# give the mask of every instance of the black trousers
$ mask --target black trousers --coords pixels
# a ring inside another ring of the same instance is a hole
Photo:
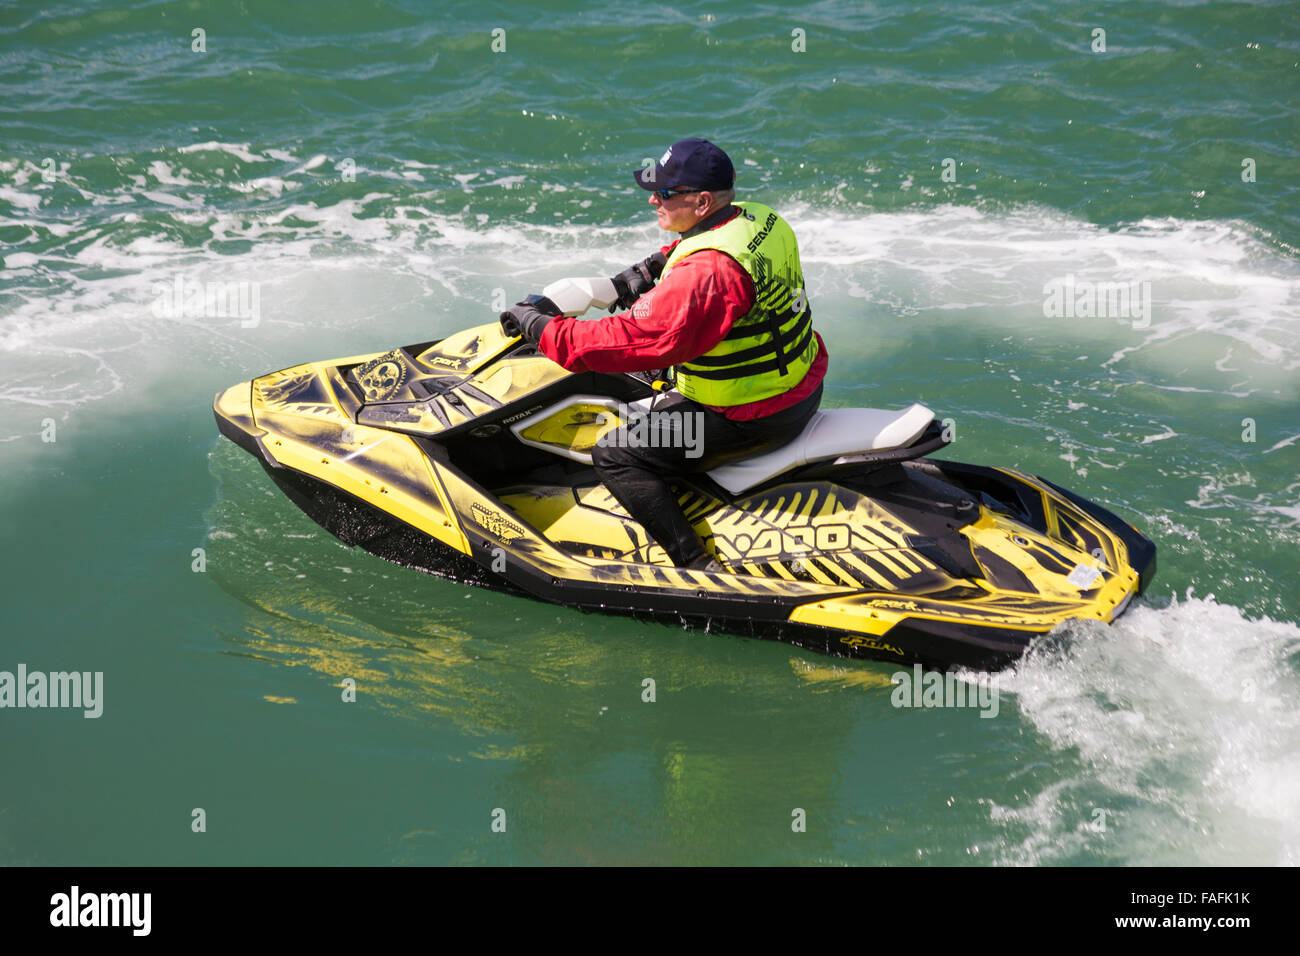
[[[605,443],[592,449],[593,464],[602,482],[633,519],[639,522],[679,567],[690,563],[707,553],[699,536],[686,519],[666,479],[706,471],[734,459],[758,454],[784,445],[796,438],[819,407],[823,391],[820,385],[815,392],[797,404],[773,415],[749,421],[733,421],[674,392],[659,401],[644,420],[630,422],[605,438]]]

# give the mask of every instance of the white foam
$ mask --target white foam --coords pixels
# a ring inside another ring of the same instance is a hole
[[[174,207],[183,207],[196,208],[201,204],[196,200],[189,200],[172,194],[154,190],[145,190],[141,194],[155,202]]]
[[[249,193],[261,191],[269,193],[274,197],[278,197],[287,189],[294,189],[299,188],[297,184],[279,177],[261,177],[249,181],[232,183],[231,188],[244,193]]]
[[[1257,230],[1237,222],[1152,219],[1110,230],[1052,210],[1026,206],[994,214],[971,207],[943,207],[893,213],[845,212],[795,206],[781,211],[795,225],[806,273],[814,274],[821,291],[847,286],[849,295],[892,305],[928,310],[954,302],[981,302],[1000,310],[1000,315],[984,317],[1018,329],[1046,333],[1064,342],[1114,342],[1103,368],[1139,358],[1172,363],[1187,353],[1223,355],[1227,347],[1236,348],[1236,370],[1247,375],[1273,365],[1275,382],[1300,365],[1300,264],[1262,242]],[[1149,329],[1123,318],[1054,319],[1043,316],[1044,284],[1068,275],[1084,280],[1151,282],[1153,312]],[[1230,373],[1208,359],[1206,373]]]
[[[19,208],[31,210],[38,209],[42,201],[41,197],[20,191],[8,186],[0,186],[0,200],[6,201]]]
[[[261,156],[251,152],[249,143],[230,144],[213,141],[209,141],[201,143],[178,147],[178,152],[183,153],[206,151],[216,151],[228,153],[246,162],[262,162],[269,161],[268,156]]]
[[[159,184],[170,185],[195,186],[195,182],[187,178],[176,176],[166,162],[159,160],[150,163],[149,172]]]
[[[1040,864],[1064,860],[1083,847],[1121,863],[1221,865],[1297,865],[1300,861],[1300,687],[1289,661],[1300,651],[1300,626],[1264,619],[1252,620],[1210,596],[1176,601],[1165,610],[1137,606],[1112,627],[1069,625],[1062,641],[1050,640],[1003,677],[1001,688],[1014,694],[1019,711],[1055,749],[1064,779],[1042,789],[1027,806],[993,807],[992,818],[1030,826],[1031,836],[1005,846],[1004,862]],[[1105,834],[1091,829],[1097,807],[1108,812]]]
[[[1280,449],[1295,444],[1300,438],[1300,434],[1291,436],[1276,443],[1265,451],[1265,455]]]
[[[495,288],[518,296],[564,273],[601,273],[635,261],[666,238],[650,221],[612,226],[529,223],[482,215],[459,190],[428,190],[397,200],[383,189],[323,205],[319,199],[292,203],[268,213],[228,212],[193,199],[147,188],[146,176],[96,199],[97,203],[129,202],[138,197],[166,206],[172,221],[211,233],[202,247],[188,246],[167,229],[123,240],[102,222],[41,221],[40,230],[67,241],[39,255],[43,269],[28,272],[37,262],[19,239],[6,256],[8,290],[17,302],[0,320],[0,355],[28,350],[28,370],[61,390],[78,374],[104,375],[63,345],[136,341],[153,354],[140,356],[142,368],[166,368],[174,342],[151,327],[147,312],[154,284],[180,273],[219,281],[258,280],[279,296],[268,308],[259,343],[323,324],[375,331],[375,318],[391,314],[390,337],[412,334],[402,315],[415,296],[445,331],[488,316]],[[1184,364],[1183,349],[1209,354],[1193,382],[1155,382],[1154,387],[1240,395],[1295,386],[1290,370],[1300,365],[1300,268],[1238,223],[1153,221],[1111,231],[1047,209],[1021,208],[998,213],[957,206],[888,213],[859,209],[826,209],[795,203],[783,211],[797,229],[809,287],[825,306],[817,314],[824,329],[860,320],[861,299],[869,299],[877,317],[905,316],[925,335],[954,323],[1008,327],[1012,344],[1028,333],[1112,348],[1072,348],[1066,353],[1111,356],[1095,365],[1104,374],[1139,356]],[[1160,313],[1145,332],[1110,320],[1064,322],[1042,318],[1042,283],[1068,271],[1078,275],[1127,274],[1167,278],[1172,294],[1155,296]],[[321,308],[315,297],[334,275],[367,275],[365,304]],[[321,171],[328,160],[318,153],[284,176],[260,177],[239,188],[281,196]],[[447,172],[466,191],[522,185],[521,176]],[[541,184],[551,203],[567,201],[575,211],[591,198],[589,189]],[[257,163],[265,159],[242,144],[204,142],[180,148],[183,154],[215,149]],[[160,161],[150,166],[152,178],[187,186],[194,173]],[[1215,366],[1225,340],[1234,351],[1231,371]],[[0,227],[32,228],[32,219],[0,216]],[[109,217],[113,226],[142,221],[140,212]],[[1172,428],[1162,434],[1130,438],[1146,444],[1172,436]],[[120,364],[120,352],[98,352],[110,366]],[[86,387],[86,401],[106,393],[103,387]],[[1080,461],[1068,444],[1062,449],[1072,466]],[[406,170],[384,170],[387,179],[400,180]],[[298,160],[277,150],[276,161]],[[231,331],[216,323],[215,336]]]
[[[1141,440],[1141,444],[1148,444],[1173,438],[1178,436],[1178,433],[1172,430],[1166,424],[1164,432],[1157,434],[1144,436]]]
[[[327,157],[322,154],[317,154],[291,172],[289,175],[293,175],[312,170],[322,165],[327,161]]]
[[[1269,510],[1283,515],[1290,518],[1299,525],[1300,523],[1300,505],[1294,506],[1269,506]]]

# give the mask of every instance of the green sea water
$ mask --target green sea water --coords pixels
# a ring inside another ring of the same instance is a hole
[[[0,708],[0,864],[1296,864],[1300,859],[1300,17],[1291,3],[647,5],[369,2],[259,3],[17,3],[0,10],[0,545],[4,561],[0,670],[103,672],[103,712]],[[629,173],[684,136],[710,137],[735,159],[740,197],[773,205],[794,225],[830,366],[824,405],[898,408],[919,400],[955,424],[957,439],[944,456],[1039,473],[1110,507],[1156,540],[1161,568],[1148,596],[1113,627],[1069,626],[1002,675],[998,712],[893,707],[890,665],[839,661],[777,643],[584,614],[423,576],[344,547],[286,501],[252,458],[216,435],[210,400],[220,388],[287,365],[432,339],[492,319],[495,309],[563,275],[612,274],[666,241]],[[1150,284],[1146,316],[1051,316],[1044,301],[1064,280]],[[176,281],[257,283],[257,316],[158,314],[159,295]]]

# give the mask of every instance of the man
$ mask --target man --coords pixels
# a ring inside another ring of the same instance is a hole
[[[633,447],[619,439],[593,449],[593,466],[610,492],[662,547],[677,566],[720,571],[669,489],[667,477],[707,471],[729,460],[776,448],[796,438],[819,406],[827,363],[826,348],[812,326],[795,237],[787,223],[765,205],[734,201],[735,168],[726,153],[705,139],[687,139],[674,144],[652,168],[634,172],[636,183],[648,191],[661,228],[678,233],[679,239],[613,278],[622,311],[595,322],[556,316],[549,300],[533,296],[502,314],[503,326],[518,330],[544,354],[570,371],[627,372],[676,367],[675,390],[653,410],[701,414],[703,454],[691,458],[683,441],[666,442],[674,447]],[[682,422],[681,415],[658,419]]]

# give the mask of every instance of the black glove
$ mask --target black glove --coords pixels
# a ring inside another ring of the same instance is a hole
[[[534,345],[538,344],[546,326],[552,319],[560,315],[560,310],[550,299],[539,295],[531,295],[499,315],[503,331],[509,336],[521,336]]]
[[[655,280],[659,278],[666,264],[666,258],[661,251],[622,271],[611,279],[619,298],[610,308],[611,312],[629,309],[639,297],[654,287]]]

